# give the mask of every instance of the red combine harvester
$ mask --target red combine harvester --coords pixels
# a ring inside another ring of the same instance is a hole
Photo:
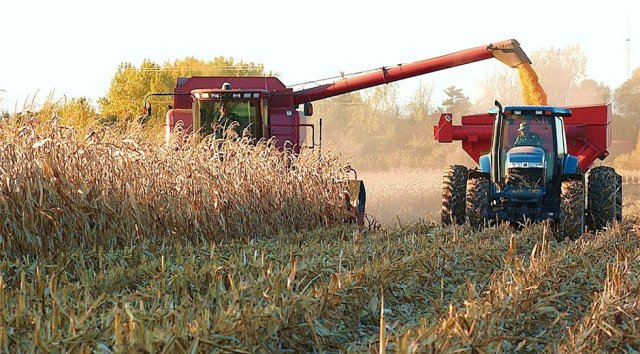
[[[373,71],[312,88],[296,91],[286,86],[276,77],[194,77],[178,79],[173,93],[158,93],[148,95],[145,99],[145,109],[148,117],[151,111],[151,106],[147,104],[147,98],[156,95],[174,95],[173,108],[166,113],[166,131],[168,140],[172,131],[179,125],[187,132],[214,133],[211,125],[236,121],[238,130],[247,129],[254,138],[259,139],[275,138],[279,147],[289,147],[296,151],[306,144],[314,146],[316,133],[314,125],[307,122],[307,118],[313,111],[311,102],[424,74],[492,58],[496,58],[511,67],[530,62],[520,47],[517,41],[512,39],[465,50],[434,58],[411,63],[377,69]],[[365,190],[362,181],[350,181],[347,196],[347,207],[354,211],[362,223],[365,207]],[[298,110],[299,105],[303,105],[303,110]],[[309,131],[311,142],[307,142]]]
[[[443,182],[442,220],[443,224],[462,223],[467,219],[476,228],[495,220],[509,221],[515,223],[534,222],[550,219],[556,222],[560,235],[575,238],[584,233],[585,221],[592,230],[602,229],[612,222],[622,218],[622,178],[613,168],[602,166],[591,168],[596,159],[605,159],[608,155],[607,149],[611,142],[611,104],[575,107],[523,106],[502,108],[496,100],[497,113],[462,116],[462,125],[453,125],[451,114],[443,114],[434,130],[434,138],[441,143],[450,143],[455,140],[462,140],[462,147],[479,165],[479,169],[469,170],[464,166],[457,165],[449,166],[445,171]]]

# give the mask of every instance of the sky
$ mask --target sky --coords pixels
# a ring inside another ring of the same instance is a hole
[[[622,0],[594,1],[408,1],[404,0],[384,1],[261,1],[257,0],[211,1],[111,1],[34,0],[30,1],[1,1],[0,7],[0,110],[21,110],[27,97],[44,97],[53,92],[56,97],[87,97],[94,101],[105,95],[118,65],[125,61],[139,66],[145,57],[159,63],[189,56],[207,60],[220,56],[262,63],[288,85],[354,72],[420,60],[511,38],[517,39],[526,53],[539,49],[578,44],[587,56],[587,76],[615,88],[628,79],[627,44],[631,49],[631,70],[640,66],[640,1]],[[478,97],[481,82],[502,64],[493,59],[402,81],[399,85],[401,102],[406,102],[421,81],[434,85],[436,99],[449,84],[459,87],[473,100]]]

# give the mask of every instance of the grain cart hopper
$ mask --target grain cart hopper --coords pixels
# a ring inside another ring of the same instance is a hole
[[[327,84],[295,91],[284,85],[277,77],[200,77],[178,78],[173,93],[150,94],[145,99],[146,119],[150,114],[151,106],[147,104],[147,98],[156,95],[173,95],[173,108],[166,113],[166,133],[167,139],[178,124],[187,132],[197,132],[210,135],[212,123],[217,123],[220,106],[225,104],[234,113],[238,126],[238,130],[247,130],[256,139],[275,139],[278,147],[290,147],[293,151],[298,151],[304,144],[315,146],[316,127],[306,121],[313,111],[311,102],[444,69],[471,63],[495,57],[511,67],[530,62],[516,40],[512,39],[464,50],[438,57],[392,67],[384,67]],[[351,181],[347,200],[348,208],[352,209],[361,221],[364,216],[365,206],[365,190],[362,181]],[[304,109],[298,110],[301,104]]]
[[[612,168],[603,166],[591,167],[596,159],[602,160],[608,156],[607,149],[611,141],[611,104],[573,107],[525,106],[503,107],[496,101],[497,113],[463,116],[460,125],[454,125],[450,114],[443,114],[434,128],[434,138],[444,144],[460,139],[463,148],[479,165],[478,169],[470,170],[463,166],[455,165],[446,167],[443,182],[443,196],[441,217],[444,224],[469,222],[475,228],[494,220],[499,220],[520,223],[527,221],[535,222],[548,219],[554,220],[561,235],[576,238],[584,232],[585,221],[591,230],[603,229],[609,223],[622,218],[622,177]],[[534,139],[521,138],[527,134]]]

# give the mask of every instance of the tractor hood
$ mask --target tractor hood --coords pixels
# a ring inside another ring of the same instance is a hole
[[[522,146],[513,148],[507,153],[507,157],[506,159],[507,163],[506,168],[543,168],[545,156],[544,151],[542,148],[530,146]]]

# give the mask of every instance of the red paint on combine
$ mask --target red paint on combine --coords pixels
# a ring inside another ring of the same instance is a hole
[[[222,85],[226,82],[230,83],[233,91],[241,92],[247,90],[260,91],[264,110],[261,115],[266,118],[266,138],[276,138],[278,146],[284,146],[289,142],[293,146],[300,145],[301,129],[307,129],[308,125],[301,124],[300,114],[297,110],[298,105],[323,99],[428,73],[471,63],[494,57],[511,67],[530,62],[516,40],[510,39],[433,58],[387,68],[383,67],[374,71],[339,80],[332,83],[298,91],[286,87],[277,77],[201,77],[179,78],[174,89],[174,111],[191,109],[194,97],[190,96],[194,90],[217,90],[223,93]],[[184,129],[190,130],[194,121],[185,116],[186,111],[174,112],[170,110],[167,114],[167,132],[171,132],[177,124],[182,124]]]

